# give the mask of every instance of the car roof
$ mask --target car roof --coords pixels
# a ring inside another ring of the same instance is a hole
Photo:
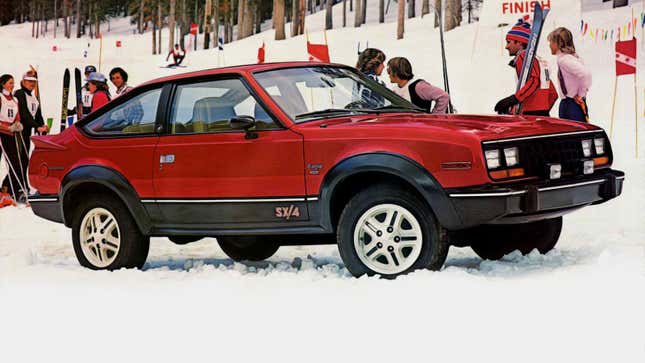
[[[257,64],[240,65],[208,69],[183,73],[154,79],[144,83],[139,86],[144,86],[175,81],[180,80],[226,73],[246,73],[278,69],[310,66],[309,67],[325,66],[348,67],[347,65],[331,63],[317,63],[302,61],[297,62],[281,62]]]

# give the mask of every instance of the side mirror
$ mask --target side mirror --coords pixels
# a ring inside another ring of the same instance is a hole
[[[256,125],[256,121],[254,117],[250,116],[243,115],[241,116],[236,116],[230,119],[229,123],[231,129],[237,129],[244,130],[246,134],[245,137],[247,139],[256,139],[259,135],[249,130]]]

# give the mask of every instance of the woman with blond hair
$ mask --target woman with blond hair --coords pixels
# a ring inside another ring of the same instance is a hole
[[[592,83],[592,76],[590,71],[585,65],[583,61],[578,55],[574,46],[572,33],[564,27],[560,27],[551,32],[548,36],[551,53],[557,57],[558,73],[558,78],[562,96],[559,109],[559,116],[560,118],[583,122],[589,122],[588,111],[586,100],[586,96]]]

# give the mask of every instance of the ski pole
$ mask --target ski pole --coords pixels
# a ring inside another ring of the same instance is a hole
[[[28,180],[26,179],[26,175],[22,161],[20,157],[20,152],[18,152],[19,161],[22,180],[23,184],[28,191],[29,187]],[[29,150],[26,149],[26,143],[24,142],[24,138],[21,132],[16,133],[20,135],[20,139],[22,143],[22,147],[25,151],[26,157],[27,163],[29,159]],[[16,141],[17,147],[18,149],[18,137],[14,136]]]
[[[11,162],[11,160],[8,156],[7,152],[4,148],[3,144],[0,140],[0,149],[2,153],[2,154],[6,160],[9,167],[9,173],[13,173],[18,183],[20,184],[20,179]],[[8,175],[9,179],[10,186],[15,200],[17,200],[17,194],[15,193],[15,189],[10,175]],[[23,191],[23,193],[25,192],[25,188],[21,185],[19,185]]]

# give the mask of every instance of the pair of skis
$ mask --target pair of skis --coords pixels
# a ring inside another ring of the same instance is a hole
[[[64,131],[66,127],[67,123],[68,113],[68,104],[70,81],[70,73],[69,69],[65,69],[63,80],[62,97],[61,119],[60,128],[60,132]],[[77,120],[80,120],[82,117],[82,103],[81,88],[82,90],[81,72],[79,68],[75,68],[74,72],[75,78],[75,88],[76,108]]]

